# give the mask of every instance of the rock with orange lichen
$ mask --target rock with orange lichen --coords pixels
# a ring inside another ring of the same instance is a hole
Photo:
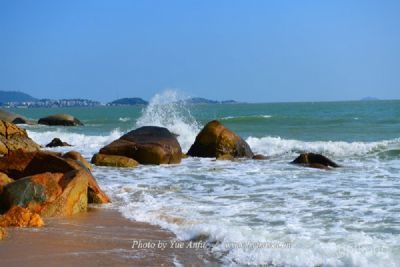
[[[0,161],[0,171],[17,180],[30,176],[46,173],[46,172],[54,174],[60,173],[65,175],[73,171],[78,171],[80,175],[87,178],[87,196],[89,203],[95,203],[97,204],[108,203],[111,201],[108,197],[100,188],[95,179],[86,165],[90,165],[89,163],[85,163],[83,157],[78,153],[68,153],[61,156],[55,153],[42,151],[32,152],[14,151],[3,157]]]
[[[0,217],[0,227],[40,227],[44,225],[44,223],[41,217],[36,213],[26,208],[21,207],[17,206],[14,206],[1,216]]]
[[[26,130],[19,127],[12,123],[0,120],[0,154],[7,154],[11,151],[14,151],[20,149],[26,151],[35,151],[39,150],[40,146],[27,136]]]
[[[72,170],[66,173],[52,173],[48,172],[22,178],[4,187],[0,199],[0,208],[2,212],[7,210],[14,206],[21,206],[39,214],[44,217],[61,216],[67,216],[87,210],[88,196],[87,192],[88,186],[88,173],[83,170]]]
[[[7,233],[5,229],[1,227],[0,228],[0,241],[3,240],[7,237]]]
[[[201,132],[197,136],[194,144],[190,148],[187,154],[193,157],[214,157],[218,159],[247,158],[252,158],[254,155],[249,146],[242,138],[229,129],[224,126],[217,120],[213,120],[205,125]]]
[[[92,171],[92,166],[79,152],[75,151],[70,151],[66,153],[61,156],[66,159],[71,159],[77,161],[79,163],[80,163],[89,170]]]

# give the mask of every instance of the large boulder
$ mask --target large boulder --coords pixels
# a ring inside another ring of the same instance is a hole
[[[182,151],[180,145],[177,140],[175,135],[171,133],[168,129],[162,127],[150,126],[145,126],[132,131],[124,135],[110,144],[102,148],[99,153],[106,155],[114,155],[127,157],[135,160],[141,164],[175,164],[180,163],[182,156]]]
[[[0,123],[0,154],[7,154],[11,151],[19,150],[30,151],[36,151],[41,147],[31,139],[27,136],[26,130],[19,127],[12,123],[1,120]]]
[[[13,113],[7,111],[2,109],[0,109],[0,120],[2,120],[10,123],[19,124],[26,124],[31,122],[26,118],[23,116]]]
[[[10,209],[4,215],[0,216],[0,227],[40,227],[44,225],[44,223],[41,217],[36,213],[28,209],[17,206],[15,206]]]
[[[136,167],[139,163],[135,160],[134,159],[123,156],[113,155],[108,155],[96,153],[93,157],[91,161],[94,164],[98,166],[102,166],[117,167],[129,168]]]
[[[239,136],[224,126],[217,120],[213,120],[205,125],[205,126],[197,136],[194,144],[190,148],[187,154],[193,157],[209,157],[220,158],[225,155],[229,155],[235,158],[253,158],[253,153],[248,144]]]
[[[39,214],[43,217],[64,216],[72,215],[81,212],[86,211],[88,200],[88,180],[89,174],[83,170],[73,170],[66,173],[44,173],[26,177],[18,180],[5,186],[0,197],[0,205],[2,213],[14,206],[24,207]]]
[[[79,120],[71,115],[67,114],[54,114],[56,115],[52,115],[42,118],[39,119],[38,124],[42,124],[50,126],[78,126],[83,125]]]
[[[52,148],[54,147],[67,146],[71,146],[71,145],[65,142],[64,142],[59,138],[54,138],[51,142],[46,145],[46,147]]]
[[[85,167],[91,171],[93,170],[92,166],[79,152],[75,151],[70,151],[62,155],[63,158],[70,159],[74,160],[81,164]]]
[[[15,151],[3,157],[0,162],[0,171],[6,174],[10,177],[16,180],[30,176],[34,176],[38,174],[42,174],[47,172],[52,173],[60,173],[64,175],[70,174],[79,171],[84,171],[85,175],[80,172],[80,176],[87,176],[87,197],[89,203],[95,203],[99,204],[104,203],[108,203],[111,201],[108,197],[100,188],[90,171],[85,165],[81,156],[79,161],[68,157],[64,158],[56,153],[43,151],[29,152]],[[80,156],[74,155],[78,158]]]
[[[298,156],[295,160],[290,163],[295,164],[301,165],[307,167],[324,169],[340,167],[340,166],[328,158],[320,154],[310,153],[302,153],[302,154]]]

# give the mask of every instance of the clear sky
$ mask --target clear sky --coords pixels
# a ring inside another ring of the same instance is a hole
[[[141,97],[148,99],[153,95],[166,89],[176,88],[190,95],[220,100],[229,99],[253,102],[350,100],[370,96],[386,99],[400,99],[400,1],[378,0],[294,1],[216,0],[167,0],[121,0],[47,1],[1,0],[0,5],[0,90],[16,90],[25,92],[39,98],[69,98],[78,97],[106,101],[122,97]]]

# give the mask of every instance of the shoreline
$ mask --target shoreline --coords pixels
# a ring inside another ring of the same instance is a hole
[[[86,213],[82,213],[68,217],[56,218],[47,218],[45,226],[41,228],[7,228],[8,236],[5,240],[0,241],[0,257],[2,264],[10,267],[15,266],[54,266],[55,261],[58,266],[74,266],[78,265],[89,266],[119,266],[123,265],[148,266],[188,266],[219,265],[217,260],[211,256],[207,249],[180,248],[170,248],[171,241],[177,241],[175,235],[171,232],[150,224],[130,220],[125,218],[115,209],[92,207]],[[158,244],[160,241],[168,245],[163,250],[159,248],[148,248],[133,246],[134,241],[145,243]]]

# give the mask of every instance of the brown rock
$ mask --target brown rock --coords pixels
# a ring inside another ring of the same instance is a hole
[[[70,151],[66,153],[61,156],[66,159],[71,159],[76,161],[81,164],[89,170],[92,171],[92,166],[79,152],[75,151]]]
[[[7,233],[5,229],[1,227],[0,228],[0,241],[6,239],[7,235]]]
[[[98,166],[122,167],[129,168],[136,167],[139,163],[133,159],[124,156],[110,155],[101,154],[97,153],[93,157],[91,161],[94,164]]]
[[[253,156],[252,159],[257,160],[266,160],[270,158],[261,154],[257,154]]]
[[[3,157],[0,163],[0,171],[15,179],[20,179],[24,177],[40,174],[47,172],[54,173],[61,173],[65,174],[72,171],[78,171],[83,170],[87,173],[88,187],[88,197],[89,203],[109,203],[110,200],[105,193],[101,190],[89,169],[87,169],[81,161],[74,160],[68,157],[65,158],[61,157],[56,153],[42,151],[34,152],[15,151]]]
[[[0,172],[0,195],[2,191],[4,186],[5,186],[10,183],[14,182],[14,180],[10,178],[4,173]]]
[[[152,126],[145,126],[132,131],[126,134],[119,139],[104,147],[100,150],[100,154],[123,156],[134,159],[141,164],[173,164],[180,163],[182,156],[181,148],[177,140],[175,135],[165,128]]]
[[[194,144],[192,145],[187,154],[194,157],[213,157],[217,158],[223,155],[230,155],[235,158],[239,158],[243,157],[252,158],[253,154],[248,144],[239,136],[224,126],[219,122],[219,121],[215,120],[208,123],[197,136]]]
[[[219,160],[224,160],[233,161],[235,159],[232,155],[228,154],[224,154],[226,155],[221,155],[215,159]]]
[[[36,213],[33,212],[28,209],[17,206],[15,206],[10,209],[4,215],[0,216],[0,227],[8,227],[12,226],[21,227],[40,227],[44,225],[44,223],[40,216]]]
[[[290,163],[294,164],[298,164],[307,167],[324,169],[340,167],[340,166],[328,158],[320,154],[310,153],[304,153],[299,156],[293,161]]]
[[[0,109],[0,120],[2,120],[10,123],[19,124],[25,124],[30,123],[26,117],[10,112],[6,111],[7,110]]]
[[[83,170],[78,171],[74,170],[65,174],[59,173],[44,173],[20,179],[11,184],[7,185],[0,196],[0,202],[2,209],[7,210],[14,206],[21,206],[39,214],[44,217],[61,216],[67,216],[87,210],[88,196],[87,192],[88,184],[88,174]]]
[[[78,119],[68,114],[57,114],[42,118],[39,119],[38,124],[42,124],[50,126],[76,126],[83,125]]]
[[[47,147],[51,147],[49,148],[56,147],[67,146],[71,146],[71,145],[67,143],[62,141],[62,140],[58,138],[54,138],[50,143],[45,146]]]
[[[26,151],[35,151],[39,150],[40,146],[30,139],[27,134],[25,129],[20,128],[14,124],[4,121],[0,121],[0,154],[7,154],[11,151],[19,150],[20,149]]]

